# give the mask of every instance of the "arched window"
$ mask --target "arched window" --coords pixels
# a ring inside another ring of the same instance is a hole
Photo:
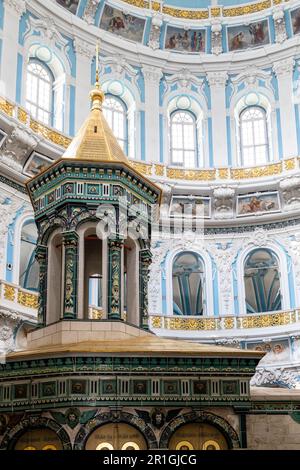
[[[194,168],[198,166],[197,151],[197,143],[196,120],[194,115],[187,111],[178,110],[172,113],[170,120],[170,138],[171,164],[187,168]]]
[[[35,223],[30,221],[24,224],[22,228],[21,234],[20,255],[19,285],[23,288],[36,291],[38,289],[39,277],[39,267],[38,263],[35,258],[35,252],[37,240],[37,229]]]
[[[183,252],[176,256],[173,263],[173,271],[172,275],[173,281],[173,315],[203,315],[204,311],[204,275],[203,264],[199,255],[191,252]]]
[[[268,134],[267,115],[265,109],[259,106],[248,106],[239,114],[240,124],[240,138],[241,160],[242,165],[248,166],[249,165],[258,165],[267,163],[269,160],[269,141]]]
[[[278,259],[272,251],[265,249],[256,249],[248,255],[245,262],[244,275],[246,303],[247,313],[256,313],[277,311],[282,309],[282,301],[280,287],[280,276]]]
[[[125,154],[128,154],[128,130],[127,113],[127,109],[124,103],[118,98],[109,94],[105,99],[103,107],[103,111],[105,118],[113,132]]]
[[[53,92],[53,76],[48,68],[40,63],[35,61],[30,61],[27,67],[26,97],[26,107],[33,117],[38,120],[47,125],[52,125],[52,114]]]

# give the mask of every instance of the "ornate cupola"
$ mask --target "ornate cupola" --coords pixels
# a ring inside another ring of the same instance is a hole
[[[28,182],[27,186],[33,205],[39,234],[37,255],[40,265],[40,301],[38,321],[41,327],[63,320],[122,320],[144,329],[148,329],[148,270],[151,259],[150,247],[152,214],[154,206],[160,203],[161,189],[133,168],[112,132],[102,113],[103,94],[97,73],[95,88],[91,92],[91,112],[65,153],[59,160]]]

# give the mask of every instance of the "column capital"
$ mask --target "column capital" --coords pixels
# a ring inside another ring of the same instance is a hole
[[[62,232],[63,241],[64,245],[77,245],[79,238],[77,232],[73,231]]]
[[[207,72],[206,76],[210,86],[212,87],[219,88],[224,88],[228,79],[228,75],[227,72],[219,71],[213,71],[211,72]]]
[[[149,82],[150,83],[156,84],[160,81],[163,76],[162,70],[159,68],[152,66],[143,66],[142,69],[145,81]]]
[[[20,16],[26,11],[26,1],[24,0],[4,0],[4,2],[5,8],[9,8]]]
[[[277,78],[290,76],[293,72],[295,64],[295,62],[294,58],[289,58],[274,63],[273,66],[273,70],[277,77]]]
[[[76,37],[74,41],[74,46],[76,54],[77,55],[81,56],[90,60],[91,62],[95,54],[95,49],[94,45],[83,40],[77,37]]]

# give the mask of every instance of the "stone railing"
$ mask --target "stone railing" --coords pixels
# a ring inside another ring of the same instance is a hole
[[[19,287],[13,284],[9,283],[5,281],[0,281],[0,305],[3,306],[14,308],[14,309],[28,311],[28,309],[32,311],[32,313],[37,313],[38,305],[38,293],[33,292]]]
[[[146,176],[167,178],[171,180],[210,181],[230,181],[228,180],[239,181],[245,179],[250,179],[276,176],[283,174],[287,174],[292,171],[299,169],[300,157],[296,156],[295,157],[261,166],[237,168],[227,167],[220,168],[194,169],[191,170],[171,167],[163,164],[154,164],[133,160],[129,161],[133,168]],[[25,109],[5,99],[0,97],[0,111],[6,115],[18,120],[22,124],[28,127],[35,133],[43,137],[50,142],[62,147],[62,151],[69,146],[71,142],[71,138],[33,119]]]
[[[240,330],[246,330],[258,328],[264,328],[290,325],[300,323],[300,310],[296,310],[284,311],[252,315],[217,317],[205,317],[185,316],[181,317],[177,316],[150,316],[150,327],[153,329],[158,329],[190,331],[217,331],[222,330],[226,331],[235,329]]]

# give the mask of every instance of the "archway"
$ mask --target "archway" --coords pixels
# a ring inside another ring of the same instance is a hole
[[[15,444],[13,448],[15,450],[35,450],[39,451],[44,450],[63,450],[63,446],[61,441],[55,431],[45,428],[43,429],[30,429],[26,431],[17,439]]]
[[[182,426],[174,432],[170,439],[168,448],[171,450],[228,450],[228,444],[224,434],[219,429],[212,425],[207,423],[190,423]]]
[[[94,430],[87,439],[85,447],[86,450],[146,450],[148,447],[145,439],[141,432],[133,426],[126,423],[107,423]]]

